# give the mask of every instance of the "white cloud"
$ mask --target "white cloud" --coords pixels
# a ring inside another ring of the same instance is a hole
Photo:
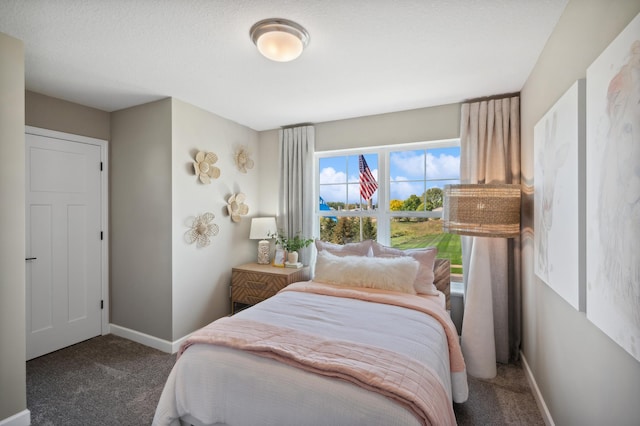
[[[424,170],[425,158],[424,153],[417,154],[416,151],[404,151],[391,154],[392,169],[406,176],[404,179],[422,179],[424,176]],[[435,157],[431,152],[427,151],[426,161],[427,173],[429,179],[443,179],[455,177],[459,175],[460,160],[459,156],[454,156],[446,154],[441,154]],[[399,180],[404,178],[398,176],[392,176],[392,180]]]
[[[395,152],[390,155],[390,160],[392,164],[391,170],[395,170],[393,166],[397,166],[399,172],[405,174],[409,179],[423,178],[424,174],[424,153],[417,155],[415,151],[402,151],[400,152]],[[401,179],[399,176],[395,177],[391,176],[393,180],[397,180]]]
[[[320,184],[342,183],[346,182],[346,174],[343,172],[337,172],[334,168],[330,167],[326,167],[320,171],[319,180]]]
[[[407,182],[406,179],[408,178],[401,176],[397,176],[398,182],[391,183],[390,190],[390,199],[395,199],[404,200],[413,194],[420,196],[424,191],[424,186],[422,182]]]
[[[427,155],[427,174],[429,179],[445,179],[459,176],[460,164],[460,157],[445,154],[441,154],[436,157],[429,153]]]

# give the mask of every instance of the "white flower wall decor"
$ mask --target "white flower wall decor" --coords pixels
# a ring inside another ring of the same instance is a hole
[[[193,244],[191,243],[197,242],[197,247],[207,247],[210,243],[210,237],[218,235],[219,227],[212,222],[215,217],[213,213],[208,212],[190,219],[190,229],[185,233],[185,237],[188,243]]]
[[[247,173],[247,169],[252,169],[254,166],[254,161],[250,157],[251,153],[246,146],[239,146],[235,151],[234,155],[234,159],[236,166],[241,173]]]
[[[211,178],[216,179],[220,176],[220,169],[214,166],[218,159],[218,157],[215,153],[209,152],[199,151],[196,156],[195,161],[193,165],[195,173],[203,184],[207,184],[211,183]]]
[[[227,203],[227,210],[230,216],[232,221],[237,223],[241,221],[241,216],[247,215],[249,211],[249,207],[244,202],[246,198],[245,194],[241,193],[237,193],[230,196]]]

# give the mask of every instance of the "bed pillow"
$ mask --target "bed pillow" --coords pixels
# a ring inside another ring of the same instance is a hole
[[[348,243],[343,245],[326,242],[319,240],[315,240],[315,245],[318,252],[327,251],[336,256],[369,256],[370,249],[372,244],[372,240],[367,240],[355,243]]]
[[[389,290],[412,294],[416,294],[414,283],[419,267],[418,262],[410,257],[379,258],[359,256],[336,256],[326,250],[319,252],[316,261],[314,281],[331,284],[352,287],[362,287]]]
[[[382,258],[409,257],[415,259],[419,264],[419,269],[414,284],[415,291],[419,294],[435,295],[440,294],[434,284],[434,265],[437,252],[437,247],[430,247],[418,249],[407,249],[403,250],[385,246],[374,241],[372,244],[372,250],[374,258]]]

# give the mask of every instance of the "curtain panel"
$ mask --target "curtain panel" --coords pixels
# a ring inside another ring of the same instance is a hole
[[[300,126],[291,128],[284,128],[279,130],[280,148],[279,160],[280,164],[279,203],[278,226],[287,236],[293,236],[299,233],[306,237],[313,236],[313,215],[314,203],[313,162],[315,135],[314,126]],[[300,262],[309,265],[311,260],[311,249],[307,248],[300,251]]]
[[[519,357],[521,338],[521,289],[520,266],[520,238],[462,237],[462,242],[465,294],[465,308],[462,332],[462,346],[468,373],[475,377],[488,378],[496,376],[496,362],[506,363]],[[480,184],[493,184],[498,183],[521,184],[520,157],[520,123],[519,96],[464,103],[461,110],[461,183]]]

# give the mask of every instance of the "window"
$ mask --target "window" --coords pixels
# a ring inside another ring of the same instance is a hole
[[[443,233],[440,219],[442,214],[443,188],[446,184],[459,183],[460,157],[459,140],[388,146],[386,147],[316,153],[318,170],[317,183],[319,198],[316,210],[320,239],[340,244],[372,238],[383,244],[399,248],[414,248],[438,246],[439,257],[451,259],[453,274],[462,274],[460,239],[458,235]]]

